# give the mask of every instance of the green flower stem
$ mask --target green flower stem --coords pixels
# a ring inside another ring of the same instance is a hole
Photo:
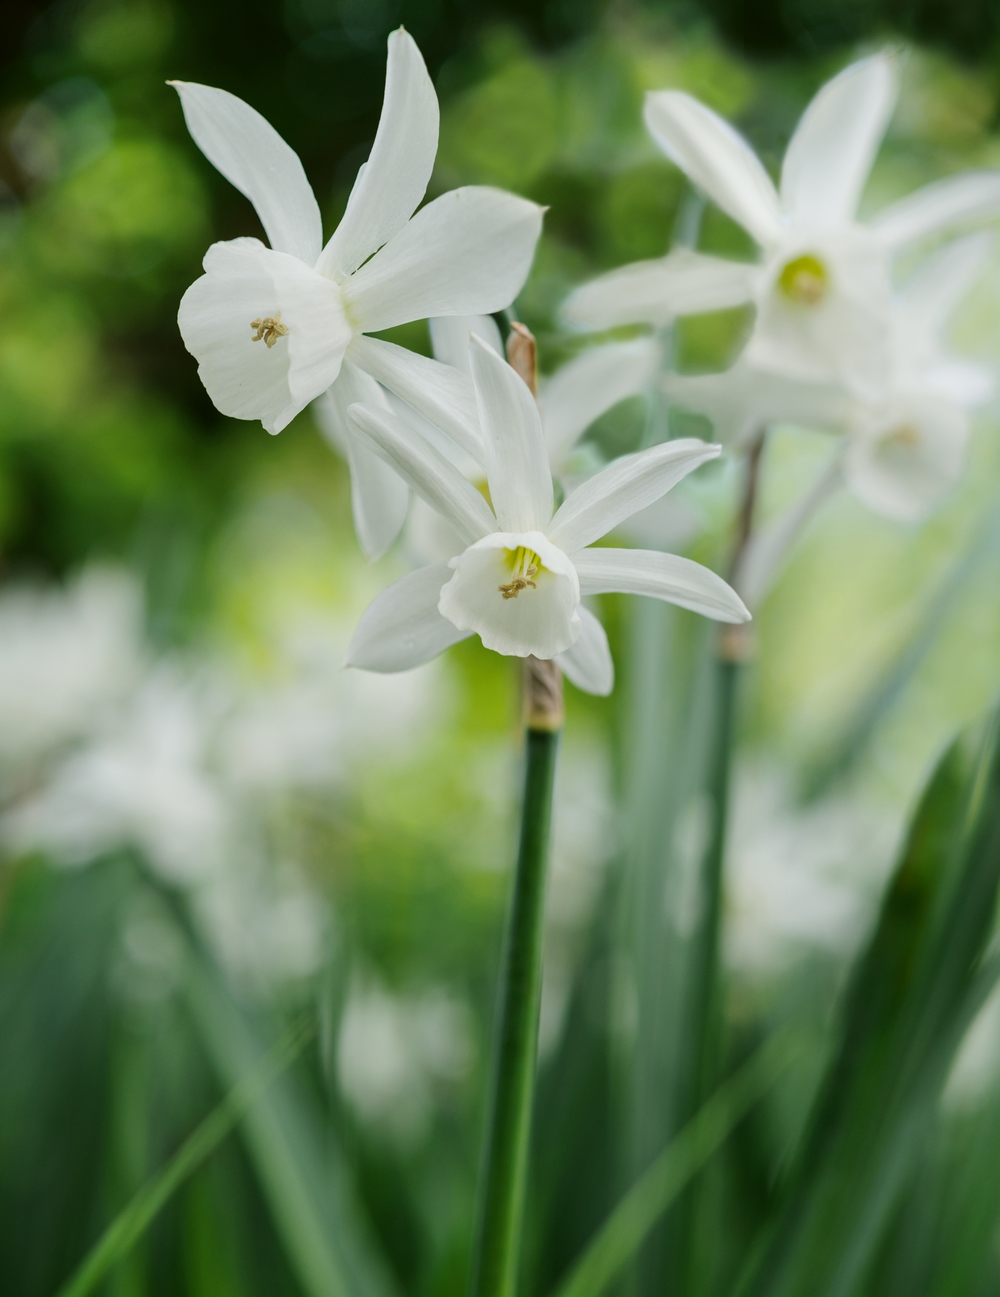
[[[512,901],[507,930],[494,1043],[490,1104],[480,1189],[478,1227],[472,1270],[471,1297],[513,1297],[517,1280],[533,1100],[542,973],[542,941],[545,885],[549,845],[554,778],[562,713],[558,671],[553,664],[527,659],[525,677],[527,707],[525,776],[520,839]]]
[[[742,666],[753,650],[749,626],[740,624],[720,627],[715,668],[714,712],[706,787],[709,819],[700,882],[700,915],[692,946],[693,991],[690,1006],[691,1051],[693,1081],[688,1116],[694,1115],[715,1088],[721,1017],[719,966],[723,884],[737,696]],[[738,586],[743,562],[751,539],[764,443],[763,430],[747,449],[745,478],[729,575],[732,584]]]
[[[716,1084],[721,1016],[719,964],[724,869],[738,682],[742,669],[739,662],[720,657],[716,664],[715,713],[707,786],[710,822],[707,827],[707,842],[702,868],[700,921],[696,930],[692,955],[693,994],[691,1004],[691,1055],[694,1065],[694,1081],[691,1108],[697,1111]]]
[[[717,642],[712,723],[706,782],[708,824],[699,880],[700,913],[690,944],[690,991],[687,1005],[688,1047],[687,1092],[681,1105],[682,1119],[691,1120],[718,1085],[723,1029],[723,1011],[720,960],[724,873],[736,715],[740,679],[752,649],[751,631],[746,624],[721,626]],[[695,1293],[705,1288],[712,1247],[708,1220],[712,1199],[712,1185],[702,1176],[681,1208],[682,1218],[677,1237],[682,1240],[680,1261],[681,1291]],[[751,537],[765,436],[762,431],[748,447],[743,489],[729,579],[737,587]]]

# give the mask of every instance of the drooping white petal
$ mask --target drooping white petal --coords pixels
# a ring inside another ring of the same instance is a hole
[[[622,400],[643,393],[650,387],[660,359],[660,350],[655,338],[640,338],[626,343],[614,343],[591,349],[576,356],[542,384],[538,403],[542,411],[545,437],[550,463],[554,464],[565,454],[591,423]]]
[[[937,234],[954,226],[977,220],[992,218],[1000,214],[1000,171],[969,171],[931,183],[884,209],[868,223],[888,250],[895,250],[918,240]]]
[[[575,555],[573,559],[580,579],[581,593],[588,594],[619,592],[655,597],[723,622],[738,623],[750,620],[750,613],[734,590],[719,576],[696,562],[675,555],[650,551],[603,548],[594,548]]]
[[[610,272],[576,289],[563,304],[562,316],[568,326],[580,329],[601,330],[628,324],[644,323],[660,327],[681,316],[726,309],[752,300],[761,270],[753,264],[731,261],[681,248],[671,252],[667,257],[635,263]]]
[[[863,423],[850,438],[844,463],[844,476],[849,489],[874,511],[897,521],[914,522],[924,518],[956,487],[965,468],[969,426],[967,413],[920,390],[899,401],[891,417],[878,422]]]
[[[479,462],[483,462],[484,452],[479,426],[475,392],[470,378],[447,365],[383,340],[360,335],[355,337],[350,349],[351,360],[451,438],[463,450]]]
[[[345,296],[352,318],[362,332],[374,332],[423,317],[457,314],[486,314],[505,308],[513,301],[527,277],[540,231],[543,209],[525,199],[487,187],[468,187],[450,191],[421,209],[392,240],[345,283]]]
[[[199,361],[199,374],[216,408],[233,418],[258,419],[274,434],[336,380],[351,336],[336,286],[293,256],[269,250],[259,240],[246,238],[212,245],[203,261],[206,273],[185,292],[177,318],[185,346]],[[253,321],[278,318],[283,331],[269,348],[263,338],[254,341]]]
[[[345,359],[336,382],[314,405],[317,421],[325,438],[349,462],[353,517],[359,542],[369,558],[376,559],[386,552],[399,533],[406,518],[409,495],[408,487],[399,474],[354,434],[348,423],[348,408],[358,402],[376,406],[384,405],[385,399],[379,385],[368,375]]]
[[[356,179],[342,221],[324,249],[317,269],[340,278],[352,274],[369,256],[401,230],[424,196],[433,167],[438,144],[439,110],[436,93],[418,47],[411,36],[401,28],[389,34],[385,96],[378,130],[368,159]]]
[[[196,83],[172,81],[179,94],[188,130],[201,151],[217,170],[251,201],[267,234],[273,250],[295,256],[314,268],[322,247],[322,226],[319,208],[299,158],[262,115],[230,92]]]
[[[774,423],[787,423],[820,430],[836,430],[842,427],[848,415],[849,400],[842,387],[835,384],[794,378],[775,371],[758,369],[741,359],[727,371],[693,376],[669,374],[663,378],[663,390],[679,407],[704,415],[711,421],[716,438],[730,448],[737,448],[761,429]]]
[[[951,314],[980,278],[995,252],[996,240],[991,232],[984,231],[952,241],[923,262],[904,287],[899,315],[910,349],[916,343],[923,354],[940,346],[942,332]]]
[[[571,555],[593,543],[631,515],[653,503],[692,471],[721,453],[721,447],[693,439],[677,439],[615,460],[571,493],[557,512],[547,532],[554,543]]]
[[[683,92],[661,91],[647,94],[644,114],[646,125],[661,148],[685,173],[693,184],[742,226],[764,247],[781,237],[781,216],[778,196],[771,180],[748,143],[725,121],[701,103]]]
[[[532,393],[511,366],[484,343],[473,337],[470,353],[480,421],[486,452],[486,466],[491,498],[500,527],[509,531],[544,530],[553,515],[553,489],[540,415]]]
[[[459,630],[441,615],[437,607],[442,587],[452,574],[447,564],[435,564],[410,573],[380,592],[362,615],[348,649],[345,665],[379,673],[393,673],[410,669],[430,660],[452,645],[467,637],[470,632]]]
[[[475,334],[499,355],[503,355],[503,346],[496,321],[489,315],[463,315],[459,316],[441,316],[430,318],[429,323],[433,355],[437,361],[450,366],[471,377],[471,366],[469,349],[471,336]]]
[[[468,544],[495,530],[496,522],[484,498],[446,458],[387,410],[356,404],[349,409],[349,419],[357,434],[364,437],[376,452],[383,457],[424,500],[439,512]]]
[[[757,323],[742,356],[748,363],[806,380],[838,382],[866,402],[882,399],[891,370],[890,331],[892,307],[886,255],[875,237],[863,227],[850,225],[823,233],[821,243],[804,240],[796,247],[787,247],[768,265],[768,275],[758,303]],[[783,276],[800,261],[815,259],[827,280],[819,301],[799,300],[783,288]]]
[[[483,538],[450,562],[455,574],[440,592],[439,611],[460,630],[476,632],[486,647],[506,656],[552,658],[570,648],[580,633],[579,584],[575,569],[566,555],[539,532],[497,533]],[[518,553],[527,551],[537,556],[541,563],[529,579],[534,583],[505,598],[502,587],[510,586]]]
[[[599,620],[586,607],[580,606],[579,613],[581,624],[580,633],[575,643],[555,659],[562,671],[576,687],[588,693],[600,696],[607,696],[612,692],[614,681],[614,666],[606,634]]]
[[[794,224],[807,224],[816,229],[833,226],[852,219],[896,101],[898,90],[894,59],[883,53],[850,65],[820,89],[803,114],[785,154],[781,179],[781,199]]]
[[[1000,385],[1000,376],[993,368],[971,362],[946,358],[937,360],[931,367],[924,371],[924,386],[931,392],[963,409],[971,410],[986,404],[997,396]]]

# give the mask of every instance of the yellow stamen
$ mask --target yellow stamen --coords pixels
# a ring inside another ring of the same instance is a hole
[[[505,601],[513,598],[517,598],[521,591],[527,588],[537,589],[536,583],[531,578],[537,574],[541,565],[539,556],[526,547],[520,547],[513,552],[512,571],[512,578],[510,582],[498,586],[498,590]]]
[[[798,305],[809,306],[817,305],[827,294],[829,287],[829,274],[825,264],[816,256],[808,253],[799,256],[785,264],[778,277],[778,287],[785,296]]]
[[[268,349],[272,348],[279,337],[287,335],[289,331],[287,326],[281,323],[280,311],[273,316],[262,317],[252,320],[250,327],[256,331],[252,338],[254,342],[264,340]]]
[[[920,444],[920,435],[917,429],[909,424],[903,424],[893,430],[885,439],[887,443],[899,445],[909,449],[916,449]]]

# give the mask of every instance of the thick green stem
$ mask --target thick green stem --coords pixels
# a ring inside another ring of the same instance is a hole
[[[531,682],[529,678],[525,776],[520,839],[513,895],[507,931],[494,1042],[492,1086],[480,1189],[477,1236],[472,1268],[471,1297],[513,1297],[517,1280],[533,1099],[542,972],[542,938],[545,884],[561,707],[550,715],[550,725],[533,710]]]

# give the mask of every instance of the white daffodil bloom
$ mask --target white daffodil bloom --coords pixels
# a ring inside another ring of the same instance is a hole
[[[472,441],[470,395],[441,365],[365,334],[431,315],[486,312],[506,308],[524,284],[541,226],[542,208],[523,199],[485,186],[449,191],[414,214],[425,193],[437,150],[439,110],[434,88],[416,44],[402,28],[390,35],[386,93],[378,131],[367,163],[360,170],[341,223],[324,246],[319,207],[297,155],[258,112],[225,90],[175,81],[189,131],[204,154],[254,205],[271,246],[251,237],[213,244],[204,259],[205,274],[186,291],[179,310],[179,328],[212,401],[224,415],[260,421],[275,434],[309,403],[337,385],[341,403],[376,399],[376,380],[441,421],[451,435]],[[387,519],[377,514],[378,491],[365,493],[366,527],[378,543],[399,512],[399,498],[381,464],[363,470],[385,486]]]
[[[952,313],[979,279],[994,250],[994,239],[987,233],[955,241],[923,265],[905,287],[893,311],[891,383],[884,404],[872,408],[852,402],[843,470],[848,488],[872,510],[899,521],[920,521],[958,485],[965,468],[972,412],[996,396],[996,374],[987,366],[961,360],[947,353],[944,334]]]
[[[580,604],[582,595],[615,591],[647,594],[724,621],[739,622],[750,618],[742,602],[722,579],[697,563],[666,553],[590,547],[627,517],[659,498],[691,471],[719,454],[721,448],[694,440],[670,442],[615,461],[571,493],[557,510],[539,410],[525,383],[488,345],[473,339],[472,371],[487,459],[487,482],[492,506],[445,456],[386,411],[361,405],[350,410],[354,427],[456,531],[464,548],[449,561],[420,568],[380,593],[363,616],[348,651],[348,665],[390,673],[414,667],[468,636],[478,634],[485,646],[505,655],[556,659],[573,683],[593,693],[607,694],[613,686],[613,667],[605,633],[597,618]]]
[[[995,376],[987,367],[959,360],[947,354],[944,335],[952,313],[981,275],[993,251],[993,236],[982,233],[956,240],[927,261],[894,300],[886,332],[887,365],[885,390],[878,401],[862,402],[839,385],[792,379],[757,365],[743,355],[728,372],[695,376],[668,375],[663,386],[675,403],[710,417],[719,439],[738,448],[755,431],[777,422],[845,433],[841,471],[850,490],[875,511],[902,522],[920,520],[957,485],[965,464],[971,411],[995,395]]]
[[[897,97],[894,59],[884,54],[856,62],[822,87],[804,113],[785,153],[779,189],[742,137],[708,108],[680,91],[653,92],[646,98],[645,121],[655,140],[698,189],[747,230],[762,250],[761,262],[749,265],[679,248],[662,259],[633,264],[599,278],[571,295],[564,308],[566,319],[578,328],[603,329],[626,323],[664,324],[676,317],[753,303],[758,320],[744,356],[756,369],[771,371],[792,380],[834,381],[865,401],[880,398],[890,364],[887,339],[890,308],[890,263],[897,251],[957,224],[1000,213],[1000,172],[971,172],[940,180],[893,204],[865,223],[857,221],[857,205]]]

